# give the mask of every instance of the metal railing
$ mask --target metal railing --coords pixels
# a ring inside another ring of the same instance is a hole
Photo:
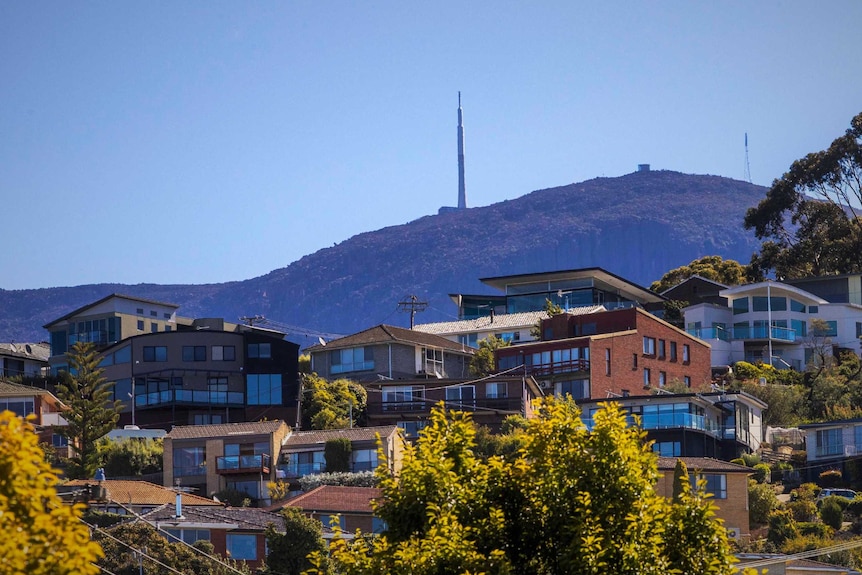
[[[257,454],[254,455],[220,456],[216,458],[216,468],[218,472],[233,472],[237,473],[244,472],[254,472],[269,473],[270,463],[270,456],[266,454]]]
[[[241,406],[245,405],[244,392],[216,392],[205,390],[164,390],[135,395],[135,406],[139,408],[153,406],[176,403],[211,405],[234,405]]]

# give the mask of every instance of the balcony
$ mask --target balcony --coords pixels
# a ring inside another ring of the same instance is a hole
[[[41,425],[46,426],[65,426],[69,423],[63,418],[61,413],[43,413],[41,416]]]
[[[326,472],[326,467],[325,463],[293,463],[279,465],[277,469],[279,477],[292,478],[298,478],[310,475],[320,474]],[[377,461],[359,461],[350,463],[350,472],[362,472],[373,471],[378,465]]]
[[[221,475],[255,473],[266,474],[270,474],[270,456],[266,454],[258,454],[256,455],[222,456],[216,458],[216,472]]]
[[[687,333],[703,340],[708,340],[715,339],[727,342],[731,341],[731,334],[727,329],[720,327],[712,327],[708,328],[700,328],[687,330]]]
[[[543,364],[536,364],[528,365],[526,369],[528,373],[534,376],[547,376],[556,374],[578,372],[589,372],[590,368],[590,361],[586,359],[573,359],[573,360],[554,362]]]
[[[773,326],[769,328],[766,326],[740,326],[738,327],[733,327],[733,339],[740,340],[778,340],[784,342],[796,342],[796,331],[788,328]]]
[[[191,390],[175,389],[139,394],[135,394],[135,407],[144,408],[173,404],[212,405],[242,407],[246,404],[243,392],[213,392],[206,390]]]
[[[387,402],[385,401],[381,404],[383,412],[413,413],[418,412],[429,412],[434,402],[418,401],[403,401]]]

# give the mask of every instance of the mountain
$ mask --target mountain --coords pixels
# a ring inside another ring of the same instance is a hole
[[[409,326],[409,315],[396,312],[397,302],[412,294],[430,303],[428,310],[416,316],[419,323],[449,319],[456,311],[447,293],[494,293],[477,280],[482,277],[598,266],[647,287],[667,271],[705,255],[717,255],[747,263],[759,246],[753,234],[743,229],[744,213],[764,198],[767,188],[718,176],[684,174],[670,171],[647,171],[535,191],[524,196],[488,206],[424,217],[409,223],[360,234],[265,275],[244,281],[208,285],[105,284],[29,290],[0,291],[0,341],[38,341],[47,338],[41,326],[80,306],[115,292],[179,304],[181,315],[192,317],[223,317],[229,320],[260,314],[277,322],[327,332],[346,334],[380,323]],[[317,337],[291,337],[303,345],[317,341]]]

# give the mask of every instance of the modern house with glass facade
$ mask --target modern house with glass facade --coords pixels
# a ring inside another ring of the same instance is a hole
[[[849,349],[859,354],[862,331],[862,305],[846,302],[833,303],[795,286],[780,282],[768,281],[727,288],[718,293],[729,301],[725,306],[705,302],[684,309],[686,329],[689,333],[709,342],[712,347],[712,366],[731,365],[738,361],[772,364],[775,368],[801,370],[812,360],[817,346],[824,347],[828,353],[834,355],[841,349]],[[825,330],[813,330],[811,324],[812,319],[824,320]]]

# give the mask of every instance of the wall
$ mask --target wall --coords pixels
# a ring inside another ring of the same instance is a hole
[[[738,528],[742,538],[750,537],[748,498],[748,474],[731,472],[725,473],[716,471],[708,473],[722,474],[726,475],[727,498],[723,499],[710,498],[716,507],[716,516],[724,520],[724,527],[729,528]],[[673,495],[673,486],[674,470],[660,470],[660,477],[656,485],[656,493],[671,499]],[[692,474],[696,471],[690,468],[688,473]]]

